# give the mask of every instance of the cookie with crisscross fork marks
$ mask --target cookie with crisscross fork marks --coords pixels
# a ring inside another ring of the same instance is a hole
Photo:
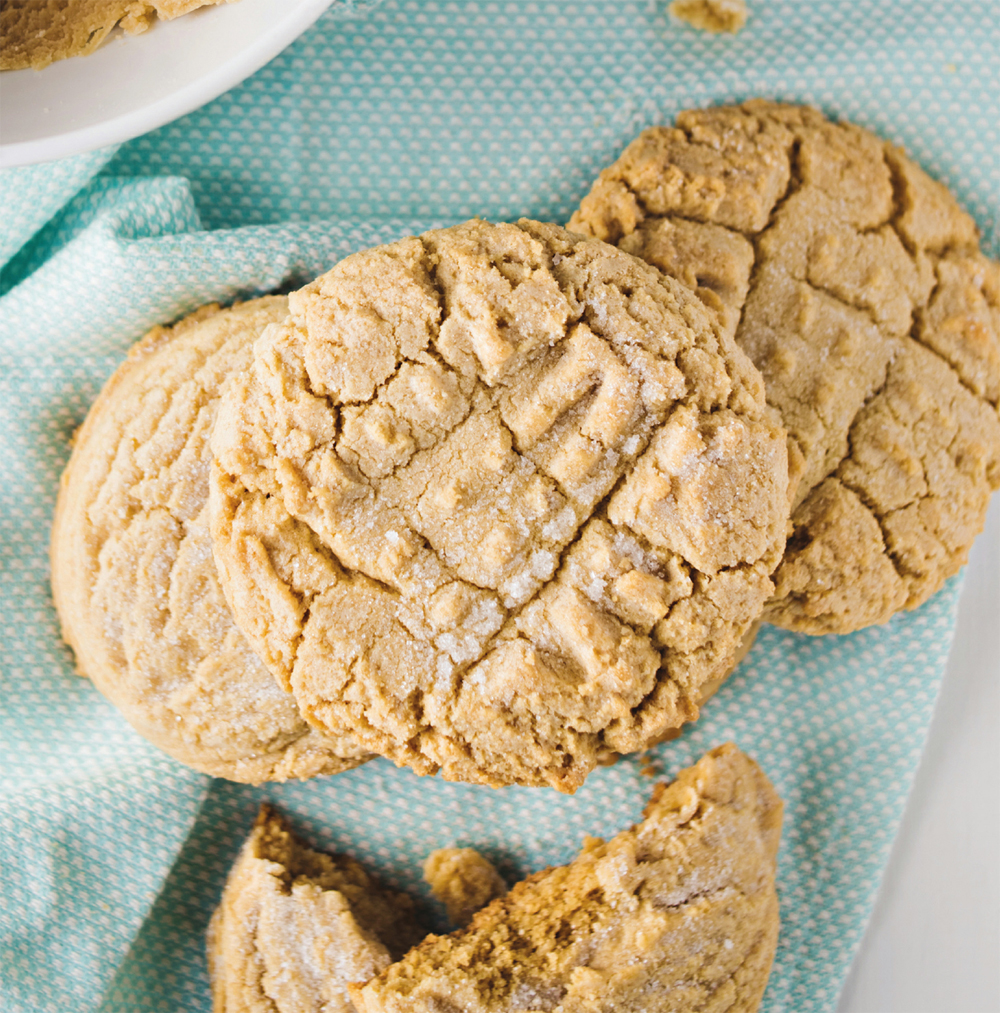
[[[765,415],[762,379],[712,314],[683,286],[628,254],[547,224],[470,222],[354,255],[290,298],[291,316],[257,341],[252,368],[228,386],[213,437],[212,524],[217,561],[234,615],[264,660],[317,728],[351,730],[365,746],[423,773],[488,784],[550,784],[572,792],[604,751],[632,752],[697,715],[701,687],[723,673],[772,588],[769,576],[782,550],[788,510],[785,433]]]
[[[570,228],[619,245],[683,281],[719,312],[765,378],[768,399],[789,431],[789,465],[797,479],[792,532],[765,619],[808,633],[850,632],[922,603],[959,569],[984,521],[990,493],[1000,486],[1000,268],[980,253],[975,224],[947,190],[892,145],[850,123],[831,123],[816,109],[759,102],[681,113],[674,128],[654,127],[641,134],[599,178],[570,221]]]

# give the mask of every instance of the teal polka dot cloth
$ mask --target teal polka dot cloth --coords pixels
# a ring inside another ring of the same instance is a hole
[[[417,892],[431,926],[445,923],[418,876],[423,856],[442,844],[475,845],[511,879],[571,859],[585,834],[608,836],[638,819],[653,786],[636,757],[596,771],[574,798],[539,789],[493,790],[423,779],[380,760],[335,778],[255,789],[195,775],[141,740],[75,669],[59,633],[48,584],[47,544],[58,481],[73,433],[102,384],[142,332],[211,300],[227,301],[301,283],[352,251],[470,216],[566,220],[594,177],[638,131],[685,108],[761,96],[813,103],[894,139],[955,192],[978,221],[988,253],[1000,253],[1000,8],[994,3],[752,2],[749,25],[739,36],[704,36],[670,18],[661,2],[462,2],[386,0],[333,6],[310,31],[248,81],[179,121],[116,148],[0,175],[0,741],[0,1012],[200,1013],[210,1008],[202,939],[226,872],[262,798],[270,799],[317,846],[351,853],[393,885]],[[651,753],[664,774],[672,774],[715,745],[731,739],[761,762],[787,804],[779,870],[782,934],[763,1008],[771,1013],[831,1011],[866,924],[917,765],[950,645],[960,581],[957,577],[921,609],[852,636],[814,639],[765,628],[749,657],[683,737]]]

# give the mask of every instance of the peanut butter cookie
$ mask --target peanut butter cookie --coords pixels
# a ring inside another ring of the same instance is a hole
[[[294,836],[283,818],[264,804],[253,829],[229,875],[223,895],[208,929],[207,949],[214,1013],[356,1013],[347,990],[348,983],[368,981],[421,937],[409,896],[379,887],[356,861],[344,856],[335,856],[310,850]]]
[[[681,1013],[710,1010],[755,1012],[763,995],[776,947],[779,923],[775,871],[783,805],[759,767],[731,744],[714,749],[669,786],[659,785],[641,823],[606,842],[591,837],[571,865],[549,869],[528,878],[475,915],[469,928],[445,937],[430,936],[366,985],[349,990],[360,1013],[505,1013],[517,1010],[558,1013]]]
[[[134,35],[147,31],[155,16],[168,20],[204,6],[235,2],[235,0],[0,0],[0,70],[42,69],[58,59],[93,53],[117,26],[127,34]]]
[[[226,310],[206,306],[172,328],[156,328],[137,345],[103,389],[80,430],[61,485],[52,534],[52,585],[65,639],[73,647],[79,667],[142,735],[187,765],[210,774],[253,783],[341,771],[357,765],[368,756],[349,735],[316,733],[302,720],[292,697],[280,688],[235,627],[218,582],[208,527],[209,433],[214,420],[219,389],[229,375],[249,365],[251,343],[265,326],[286,317],[287,300],[272,296]]]
[[[831,122],[815,109],[758,102],[679,114],[676,127],[647,129],[598,180],[569,223],[571,229],[614,243],[682,280],[722,314],[727,327],[764,375],[768,398],[789,432],[789,467],[797,479],[793,528],[765,619],[790,629],[812,633],[847,632],[889,619],[897,610],[918,607],[961,567],[983,522],[990,494],[1000,485],[1000,267],[979,253],[976,226],[943,185],[931,179],[897,148],[855,125]]]
[[[682,285],[628,254],[549,225],[472,222],[353,255],[290,298],[290,320],[269,328],[255,346],[253,367],[227,387],[213,437],[212,533],[223,586],[241,629],[317,729],[351,730],[365,747],[424,773],[477,783],[543,785],[574,791],[604,751],[633,752],[696,715],[702,687],[725,672],[772,588],[769,576],[783,549],[788,510],[785,435],[766,413],[760,376],[711,313]]]

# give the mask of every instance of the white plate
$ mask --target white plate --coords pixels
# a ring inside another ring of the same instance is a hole
[[[319,17],[332,0],[241,0],[232,4],[200,9],[170,22],[155,22],[147,32],[130,38],[119,32],[91,55],[59,61],[42,70],[7,71],[0,74],[0,167],[30,164],[57,159],[127,140],[156,128],[199,107],[244,80],[278,54]]]
[[[927,742],[871,920],[837,1008],[840,1013],[959,1013],[996,1013],[1000,1008],[1000,987],[997,970],[1000,947],[1000,865],[1000,620],[1000,495],[993,496],[984,530],[972,547],[960,603],[955,638]]]

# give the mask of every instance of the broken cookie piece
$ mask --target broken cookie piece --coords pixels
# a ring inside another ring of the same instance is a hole
[[[431,936],[364,986],[350,987],[359,1013],[506,1013],[518,1010],[551,1013],[685,1013],[710,1009],[756,1011],[764,991],[777,944],[779,911],[774,879],[783,805],[768,780],[754,762],[731,744],[716,748],[667,786],[659,785],[641,823],[608,841],[589,839],[573,863],[533,875],[475,915],[470,926],[445,937]]]
[[[433,851],[425,860],[423,872],[435,898],[444,904],[449,918],[455,925],[466,926],[476,912],[494,899],[508,891],[505,882],[491,862],[472,848],[443,848]]]
[[[366,982],[421,937],[413,915],[413,902],[407,895],[380,888],[353,859],[316,852],[303,845],[291,832],[284,818],[264,804],[232,870],[219,905],[210,922],[207,945],[214,1013],[356,1013],[346,987],[351,982]]]

